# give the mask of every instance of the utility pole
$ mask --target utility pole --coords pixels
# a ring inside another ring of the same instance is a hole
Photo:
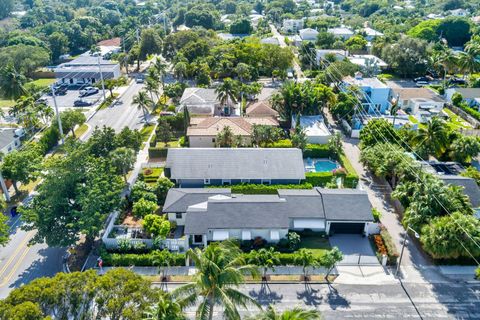
[[[100,59],[101,56],[100,53],[97,57],[98,65],[100,76],[102,87],[102,89],[104,101],[106,101],[105,87],[104,82],[103,76],[101,68]]]
[[[57,117],[58,127],[59,125],[59,131],[61,139],[62,144],[64,144],[64,137],[60,114],[58,108],[54,86],[54,84],[52,84],[51,87],[52,94],[55,110]]]

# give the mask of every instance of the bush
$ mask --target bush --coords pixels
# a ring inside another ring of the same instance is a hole
[[[303,157],[306,158],[335,158],[334,154],[331,151],[328,145],[329,144],[323,144],[321,145],[317,144],[307,144],[306,148],[303,153]]]
[[[380,233],[384,243],[387,250],[388,262],[391,266],[392,265],[396,264],[397,259],[399,256],[399,254],[396,247],[394,242],[391,236],[385,228],[383,228]]]
[[[125,254],[119,253],[111,253],[104,251],[101,254],[101,256],[105,266],[125,267],[132,266],[153,266],[154,264],[155,255],[154,252],[139,254],[129,253]],[[185,262],[186,258],[185,254],[175,253],[170,254],[172,257],[171,266],[185,266]]]

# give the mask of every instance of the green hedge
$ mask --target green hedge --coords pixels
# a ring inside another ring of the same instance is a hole
[[[104,264],[106,266],[126,267],[131,266],[153,266],[154,256],[152,253],[144,253],[140,254],[130,253],[126,254],[122,253],[114,253],[102,252],[101,256]],[[178,254],[173,254],[174,260],[172,263],[172,266],[185,266],[186,258],[185,254],[176,253]]]
[[[303,152],[303,157],[306,158],[335,158],[329,148],[327,144],[317,145],[319,144],[308,144],[306,148]]]
[[[277,194],[277,189],[312,189],[313,186],[309,183],[303,183],[301,184],[274,185],[254,184],[244,184],[234,185],[230,186],[232,193],[249,194]],[[224,188],[224,186],[210,186],[210,188]]]
[[[168,148],[161,148],[151,147],[148,149],[149,157],[150,158],[167,158]]]

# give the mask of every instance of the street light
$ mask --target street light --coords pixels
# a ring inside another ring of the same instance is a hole
[[[407,237],[408,233],[408,230],[410,230],[414,232],[414,236],[418,239],[420,237],[419,233],[408,225],[405,233],[402,247],[401,252],[397,266],[395,274],[395,276],[397,276],[399,271],[403,255],[406,244]]]

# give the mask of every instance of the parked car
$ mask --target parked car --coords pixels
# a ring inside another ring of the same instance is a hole
[[[417,81],[416,84],[417,87],[423,87],[429,85],[429,82],[425,81]]]
[[[86,89],[80,90],[80,97],[84,97],[89,96],[95,94],[99,92],[99,89],[94,87],[90,87],[92,86],[88,87],[84,88]]]
[[[78,99],[74,101],[74,106],[79,107],[87,106],[91,106],[92,104],[93,103],[82,99]]]

